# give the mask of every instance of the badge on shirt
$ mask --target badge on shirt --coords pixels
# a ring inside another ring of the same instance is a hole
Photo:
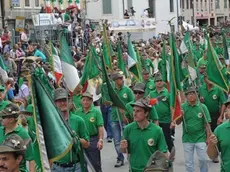
[[[217,96],[215,95],[213,95],[213,99],[216,100],[217,98]]]
[[[167,99],[165,96],[162,100],[162,101],[166,101]]]
[[[153,85],[151,85],[150,84],[149,89],[153,89]]]
[[[154,145],[154,141],[151,137],[149,140],[148,138],[148,144],[149,146],[153,146]]]
[[[93,123],[95,120],[94,116],[93,118],[92,116],[90,119],[90,123],[91,121]]]
[[[124,98],[127,98],[127,94],[125,92],[123,95]]]
[[[203,116],[203,114],[202,113],[198,113],[198,118],[202,118]]]

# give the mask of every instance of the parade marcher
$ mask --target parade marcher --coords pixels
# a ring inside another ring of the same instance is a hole
[[[164,83],[161,75],[157,75],[154,79],[156,87],[156,88],[154,91],[150,92],[149,97],[152,98],[156,98],[160,96],[163,96],[162,101],[159,102],[155,107],[158,114],[159,120],[159,125],[162,129],[165,136],[165,138],[168,148],[168,149],[171,153],[171,150],[174,146],[173,141],[171,137],[171,131],[170,127],[172,122],[172,119],[170,105],[170,95],[168,91],[164,86]]]
[[[80,140],[81,146],[86,149],[89,145],[89,141],[88,143],[89,138],[89,134],[84,121],[83,119],[77,116],[75,112],[67,112],[70,110],[68,106],[69,106],[67,102],[68,95],[67,91],[63,88],[57,88],[54,92],[54,100],[56,105],[62,113],[63,116],[66,121],[70,124],[70,128],[72,129],[74,133],[78,135]],[[64,172],[68,171],[81,172],[80,161],[79,157],[77,156],[77,152],[71,149],[64,157],[57,161],[53,163],[52,168],[52,172]]]
[[[0,115],[2,119],[1,124],[2,122],[2,127],[0,127],[0,144],[3,143],[6,138],[12,134],[16,134],[22,138],[24,140],[26,140],[31,139],[27,131],[20,125],[18,125],[18,122],[19,110],[18,106],[12,103],[9,103],[0,113]],[[23,172],[28,172],[26,165],[26,161],[29,161],[29,172],[35,172],[34,152],[33,150],[32,143],[29,143],[25,154],[25,158],[23,160],[20,165],[20,171]]]
[[[20,165],[23,160],[26,151],[27,145],[26,141],[25,141],[19,136],[15,134],[10,134],[0,146],[0,171],[3,172],[22,172],[20,169]]]
[[[148,121],[149,115],[149,113],[152,108],[149,104],[149,99],[147,98],[142,98],[133,103],[132,105],[134,110],[133,111],[134,122],[131,123],[125,127],[124,132],[124,138],[121,142],[121,148],[122,152],[130,154],[130,164],[131,170],[129,171],[136,172],[143,172],[143,171],[146,166],[151,155],[158,150],[164,153],[167,158],[168,156],[168,151],[164,136],[162,129],[158,126]]]
[[[211,128],[213,132],[217,126],[218,125],[223,122],[224,117],[224,113],[225,109],[224,103],[226,100],[226,98],[223,91],[219,88],[211,83],[212,82],[208,80],[207,74],[205,74],[204,77],[205,84],[202,85],[199,90],[200,101],[207,106],[208,109],[211,117]]]
[[[105,82],[101,84],[98,82],[96,89],[96,93],[97,95],[101,94],[100,105],[101,110],[103,117],[104,123],[104,127],[106,131],[107,137],[107,142],[112,142],[112,137],[113,139],[112,132],[112,103],[109,96],[108,91],[107,85],[106,82]]]
[[[100,151],[101,151],[103,147],[104,129],[104,125],[102,116],[101,112],[97,108],[92,106],[93,100],[93,96],[89,93],[87,92],[83,93],[81,100],[82,106],[83,107],[76,111],[76,114],[82,118],[85,122],[88,130],[89,131],[90,141],[90,145],[85,151],[96,172],[102,172],[101,163],[101,156]]]
[[[143,65],[142,63],[142,68],[148,71],[150,71],[148,72],[152,75],[154,72],[154,66],[151,60],[148,58],[146,53],[144,52],[142,55],[143,60],[142,61]]]
[[[123,110],[116,107],[112,107],[112,130],[114,142],[114,144],[117,154],[117,162],[115,165],[115,167],[120,167],[124,165],[124,157],[120,150],[121,133],[123,129],[124,124],[122,122],[124,117],[125,118],[126,118]],[[117,73],[113,75],[112,74],[112,78],[115,83],[115,90],[120,99],[122,100],[124,104],[126,104],[134,100],[134,96],[131,89],[126,86],[124,86],[123,75],[119,74],[121,73]]]
[[[222,124],[217,127],[214,132],[209,138],[208,143],[207,153],[210,158],[214,160],[218,157],[218,152],[216,148],[216,145],[221,154],[220,154],[222,162],[221,163],[221,172],[226,172],[230,171],[230,157],[229,159],[230,151],[230,146],[229,148],[230,142],[229,136],[230,130],[230,120],[229,122],[230,116],[230,99],[229,99],[225,102],[226,110],[226,115],[228,118],[229,119]]]
[[[209,126],[209,124],[211,121],[208,109],[205,105],[200,103],[197,99],[196,90],[196,89],[192,87],[187,89],[185,93],[187,100],[188,101],[183,104],[182,105],[182,109],[181,116],[177,121],[178,126],[182,121],[183,123],[183,131],[182,140],[184,149],[185,163],[185,171],[188,172],[194,172],[194,151],[196,148],[196,150],[198,157],[199,162],[200,172],[208,172],[208,161],[206,151],[206,145],[207,139],[210,135]]]
[[[148,70],[144,69],[142,72],[143,78],[145,85],[145,94],[143,95],[148,96],[151,91],[155,90],[155,85],[154,81],[150,78],[150,72]]]
[[[133,120],[133,109],[132,104],[136,101],[144,97],[145,90],[145,86],[144,84],[139,82],[140,83],[136,83],[133,89],[133,90],[135,97],[135,101],[133,101],[127,104],[126,106],[128,113],[127,111],[126,116],[129,120],[131,123]],[[153,106],[149,113],[149,121],[150,121],[158,125],[159,125],[158,119],[158,115],[156,110],[154,106]]]

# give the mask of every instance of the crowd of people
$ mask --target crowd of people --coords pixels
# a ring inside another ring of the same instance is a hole
[[[141,58],[141,80],[137,80],[128,69],[129,48],[124,39],[124,33],[116,34],[112,31],[106,30],[111,49],[112,68],[109,72],[109,77],[116,94],[126,106],[126,110],[116,107],[109,96],[108,84],[104,80],[101,74],[92,79],[91,86],[95,88],[93,93],[87,88],[85,92],[85,85],[79,85],[73,94],[69,95],[65,85],[57,82],[50,63],[50,58],[52,58],[50,40],[46,40],[44,45],[31,42],[26,29],[20,35],[20,42],[10,47],[11,33],[5,26],[0,41],[2,68],[8,75],[6,79],[1,71],[0,104],[0,114],[1,118],[0,137],[0,171],[35,171],[35,162],[33,150],[33,142],[36,138],[35,122],[33,116],[33,105],[31,101],[31,89],[29,85],[29,77],[34,65],[41,67],[51,86],[54,90],[53,95],[53,100],[56,106],[60,111],[64,120],[68,121],[71,129],[79,136],[81,146],[96,172],[102,172],[101,152],[105,140],[109,143],[113,142],[117,156],[114,167],[118,168],[124,165],[125,153],[129,154],[130,172],[144,172],[151,156],[158,150],[167,158],[177,145],[174,145],[175,125],[183,124],[183,134],[182,139],[184,152],[185,172],[194,172],[194,150],[198,155],[200,172],[209,172],[207,154],[213,162],[221,164],[221,172],[230,172],[230,143],[229,136],[230,100],[227,93],[210,81],[206,71],[208,63],[206,40],[203,32],[191,32],[189,39],[192,43],[192,56],[196,65],[197,78],[195,86],[187,84],[189,77],[182,81],[183,89],[181,96],[181,116],[173,121],[173,110],[170,99],[172,95],[167,86],[167,82],[161,73],[164,66],[162,58],[164,52],[168,58],[172,55],[169,40],[169,34],[165,34],[146,40],[133,41],[132,43]],[[52,172],[72,171],[83,172],[80,163],[80,159],[74,151],[69,151],[64,157],[51,164]],[[82,51],[79,44],[70,48],[71,53],[80,77],[83,75],[85,63],[87,56],[87,51]],[[228,79],[228,66],[225,62],[223,43],[217,35],[210,33],[215,51],[222,65],[221,69]],[[98,56],[103,56],[103,32],[97,32],[88,28],[88,44],[94,47]],[[118,43],[121,43],[126,74],[122,72],[118,62]],[[180,53],[180,46],[184,36],[176,33],[176,43],[179,56],[186,61],[188,54]],[[56,41],[53,46],[60,56],[60,44]],[[149,100],[157,97],[158,103],[153,106],[149,104]],[[168,165],[166,170],[171,170],[172,166]],[[107,133],[105,138],[104,129]],[[72,20],[68,19],[65,15],[65,20]],[[100,99],[95,99],[95,95]]]

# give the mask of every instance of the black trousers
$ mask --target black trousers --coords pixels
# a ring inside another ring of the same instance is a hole
[[[101,159],[100,150],[98,150],[97,145],[98,140],[98,136],[91,136],[90,139],[90,145],[86,150],[85,148],[85,152],[96,172],[102,172],[101,163]]]
[[[159,123],[159,125],[162,129],[165,137],[166,143],[168,147],[169,152],[171,152],[171,151],[174,146],[174,144],[172,140],[171,135],[170,123]]]

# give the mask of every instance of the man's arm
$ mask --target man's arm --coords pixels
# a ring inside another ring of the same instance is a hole
[[[217,137],[213,134],[209,137],[208,144],[207,153],[210,159],[212,159],[212,160],[218,157],[217,145],[218,141]]]
[[[35,161],[33,160],[31,161],[29,161],[29,172],[36,172],[35,167]]]
[[[104,128],[105,127],[102,126],[98,127],[98,132],[99,134],[98,135],[99,139],[97,145],[97,147],[100,151],[103,147],[103,143],[104,133]]]

